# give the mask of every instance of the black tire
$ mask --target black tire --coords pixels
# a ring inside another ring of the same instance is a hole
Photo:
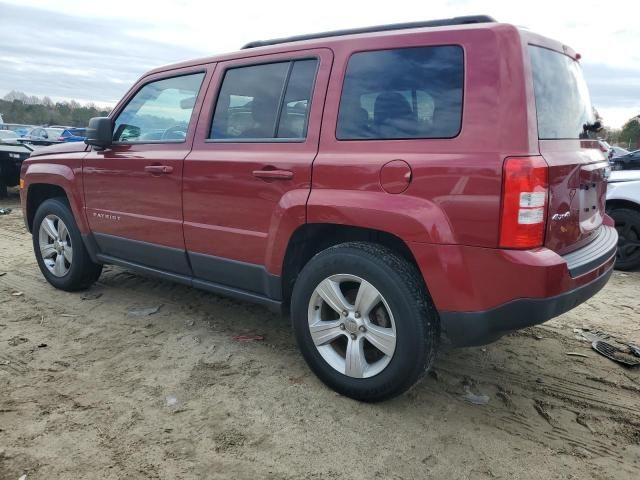
[[[291,305],[292,323],[296,339],[303,356],[311,369],[326,385],[343,395],[362,401],[377,402],[399,395],[414,385],[432,365],[436,354],[439,338],[439,323],[437,315],[419,272],[415,266],[389,249],[380,245],[362,242],[353,242],[334,246],[317,254],[305,265],[294,286]],[[324,359],[313,342],[309,327],[308,313],[314,290],[324,280],[336,274],[354,275],[365,280],[376,288],[385,300],[395,320],[396,336],[396,348],[387,366],[380,372],[368,378],[354,378],[336,370]]]
[[[0,163],[0,199],[4,199],[8,198],[8,181],[3,170],[3,168],[7,168]]]
[[[67,291],[75,291],[89,288],[100,276],[103,265],[92,262],[83,242],[81,234],[68,204],[65,198],[53,198],[45,201],[40,205],[35,214],[32,232],[33,248],[40,270],[48,282],[56,288]],[[44,262],[39,244],[39,232],[42,222],[49,215],[54,215],[61,219],[67,227],[72,247],[72,260],[67,273],[63,276],[57,276],[50,272]]]
[[[619,236],[618,251],[616,258],[615,268],[622,271],[632,270],[640,267],[640,211],[627,208],[615,208],[607,212],[614,219],[616,228]]]

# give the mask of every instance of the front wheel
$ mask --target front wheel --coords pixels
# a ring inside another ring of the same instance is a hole
[[[93,263],[84,245],[81,235],[69,206],[64,199],[53,198],[45,201],[39,206],[34,217],[33,230],[33,248],[40,269],[47,281],[56,288],[68,291],[74,291],[88,288],[98,279],[102,270],[102,265]]]
[[[294,331],[300,349],[309,366],[323,382],[341,394],[363,401],[380,401],[397,395],[411,388],[431,365],[435,356],[439,334],[437,315],[430,301],[420,274],[412,264],[385,247],[362,242],[354,242],[336,246],[319,253],[305,265],[294,286],[291,312]]]

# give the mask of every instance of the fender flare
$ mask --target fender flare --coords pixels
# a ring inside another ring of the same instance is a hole
[[[443,211],[434,203],[421,198],[402,195],[392,195],[382,192],[325,189],[317,189],[310,192],[306,190],[297,190],[289,192],[283,197],[272,216],[268,238],[272,239],[267,246],[265,264],[267,271],[275,275],[282,274],[283,264],[290,240],[297,229],[304,224],[334,224],[368,229],[387,233],[399,238],[408,246],[411,242],[452,244],[456,242],[450,222]]]
[[[38,185],[50,185],[59,187],[63,189],[65,193],[75,219],[79,229],[82,234],[89,233],[88,223],[83,208],[84,203],[83,198],[81,180],[81,176],[76,175],[75,169],[67,165],[48,163],[35,163],[27,166],[24,176],[24,191],[26,192],[25,199],[25,215],[28,207],[28,198],[32,191],[31,187]],[[77,170],[81,168],[79,164]]]

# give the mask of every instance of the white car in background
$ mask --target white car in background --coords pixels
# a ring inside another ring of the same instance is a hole
[[[608,182],[606,209],[608,214],[614,219],[616,228],[619,236],[618,250],[615,267],[620,270],[630,270],[640,267],[640,170],[618,170],[611,172]]]

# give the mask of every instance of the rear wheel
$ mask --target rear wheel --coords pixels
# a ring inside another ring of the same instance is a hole
[[[49,283],[59,289],[70,291],[85,289],[92,285],[99,277],[102,270],[102,265],[93,263],[85,247],[78,227],[68,205],[64,199],[55,198],[44,201],[37,210],[34,218],[33,231],[33,245],[36,258],[41,271]]]
[[[413,265],[387,248],[373,244],[354,242],[331,247],[312,258],[301,272],[294,287],[291,312],[295,335],[303,355],[310,367],[322,381],[341,394],[363,401],[379,401],[398,395],[412,386],[432,364],[436,351],[439,334],[437,318],[419,273]]]
[[[615,220],[615,227],[619,235],[618,246],[615,268],[621,270],[631,270],[640,267],[640,211],[626,208],[618,208],[607,212]]]

